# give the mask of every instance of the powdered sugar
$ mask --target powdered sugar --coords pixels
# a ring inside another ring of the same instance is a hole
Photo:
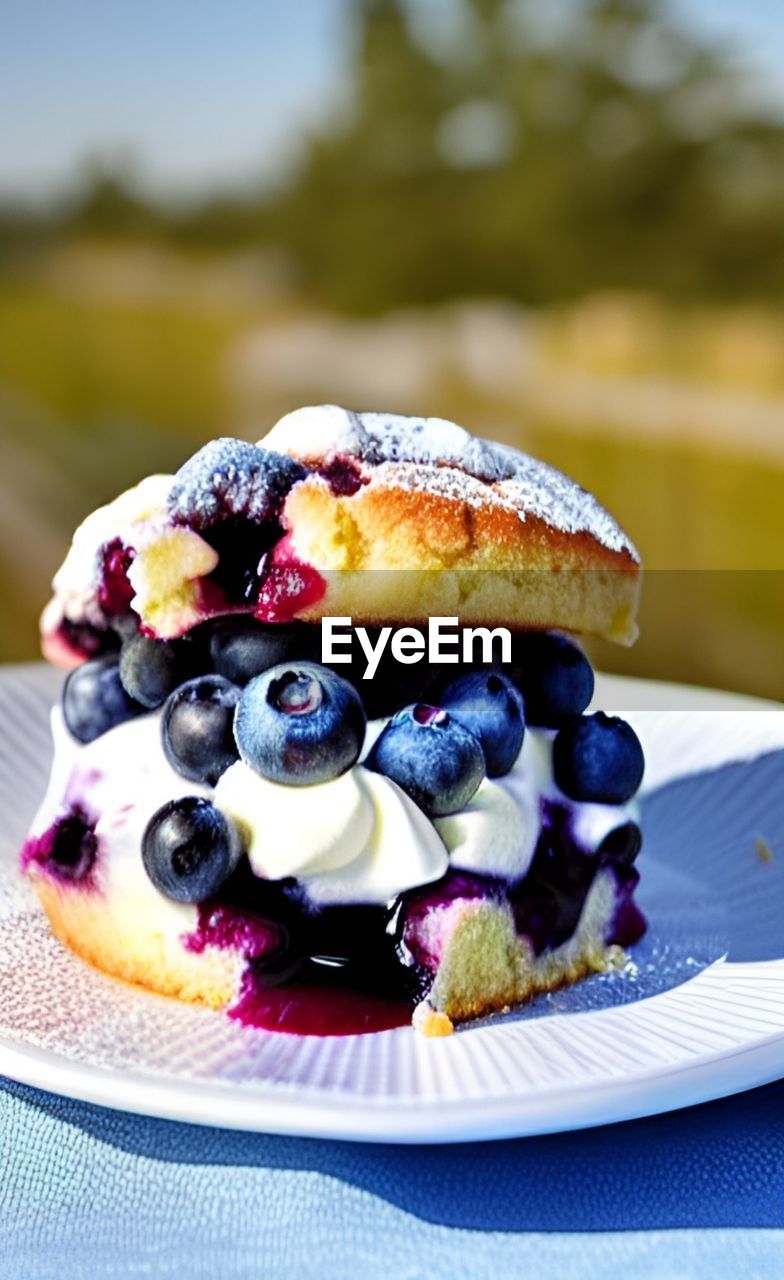
[[[271,453],[267,450],[238,439],[224,437],[209,442],[184,464],[177,473],[168,496],[168,506],[175,522],[187,524],[196,529],[206,529],[223,520],[239,516],[259,524],[277,515],[283,500],[293,484],[306,475],[305,468],[288,456]]]
[[[481,440],[454,423],[438,418],[421,418],[379,413],[355,413],[333,405],[302,408],[283,417],[267,436],[263,444],[311,463],[348,455],[372,470],[372,483],[394,483],[409,490],[433,493],[478,507],[491,503],[516,512],[521,520],[532,516],[567,534],[588,533],[610,550],[628,553],[637,561],[635,548],[612,517],[593,496],[560,471],[509,446]]]

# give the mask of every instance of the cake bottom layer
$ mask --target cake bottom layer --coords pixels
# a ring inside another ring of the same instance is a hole
[[[453,896],[399,906],[397,920],[382,908],[356,906],[323,910],[315,918],[303,915],[295,897],[278,888],[248,886],[249,876],[237,877],[235,900],[182,909],[181,934],[155,920],[129,919],[122,902],[53,879],[34,867],[31,878],[55,934],[74,952],[103,972],[165,996],[220,1009],[247,1025],[297,1034],[342,1035],[389,1029],[411,1023],[425,1035],[447,1035],[458,1023],[520,1005],[541,992],[550,991],[623,963],[624,947],[638,938],[646,925],[631,899],[631,887],[610,868],[597,870],[587,891],[573,932],[557,945],[535,950],[531,937],[517,931],[515,919],[533,908],[522,887],[513,898],[474,878],[454,877]],[[236,900],[257,897],[251,909]]]

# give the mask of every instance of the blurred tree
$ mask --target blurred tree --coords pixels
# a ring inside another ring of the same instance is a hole
[[[79,234],[89,235],[95,233],[111,236],[151,238],[161,227],[161,217],[135,189],[135,165],[132,158],[124,157],[109,165],[98,159],[86,162],[78,194],[73,200],[67,216],[71,229]]]
[[[126,170],[94,169],[59,225],[81,234],[170,238],[184,245],[225,247],[274,242],[287,252],[304,289],[323,304],[358,313],[436,301],[459,295],[507,295],[533,304],[575,296],[600,288],[652,289],[671,298],[781,297],[784,292],[784,128],[750,106],[749,85],[727,58],[675,23],[664,0],[461,0],[432,7],[427,0],[351,0],[358,35],[351,103],[308,139],[302,165],[285,188],[274,193],[216,197],[180,213],[153,208],[142,199]],[[0,212],[0,244],[36,230],[15,211]]]
[[[412,8],[396,0],[355,0],[361,30],[353,111],[348,120],[313,137],[300,179],[269,211],[268,227],[300,260],[310,287],[330,304],[361,311],[470,293],[508,294],[534,303],[601,287],[651,287],[676,296],[781,292],[784,282],[784,130],[744,110],[743,87],[722,57],[673,24],[658,0],[586,0],[563,7],[495,0],[465,0],[450,7],[451,29],[430,40],[411,23]]]

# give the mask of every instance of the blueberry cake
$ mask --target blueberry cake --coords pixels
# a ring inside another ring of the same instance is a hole
[[[354,413],[327,405],[288,414],[259,445],[226,438],[208,443],[173,476],[153,475],[87,518],[76,532],[41,622],[44,654],[70,670],[52,717],[55,751],[49,787],[20,857],[57,937],[96,968],[158,993],[221,1009],[246,1024],[293,1033],[346,1034],[412,1024],[432,1036],[612,966],[646,929],[634,899],[641,836],[634,797],[643,776],[642,748],[628,723],[591,709],[593,670],[574,636],[593,633],[628,644],[634,639],[640,563],[632,544],[594,498],[553,468],[441,420]],[[323,653],[322,618],[350,618],[374,645],[395,625],[423,647],[430,618],[509,631],[508,650],[432,661],[394,660],[386,648],[370,681],[362,661]]]

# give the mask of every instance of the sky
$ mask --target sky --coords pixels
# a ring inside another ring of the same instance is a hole
[[[351,59],[347,0],[80,0],[0,0],[0,195],[37,199],[70,186],[88,157],[137,159],[139,183],[157,195],[187,199],[207,189],[238,185],[254,174],[269,182],[291,162],[304,131],[340,100]],[[784,114],[784,0],[671,0],[674,7],[694,28],[727,41],[735,55],[758,69],[757,83]]]

